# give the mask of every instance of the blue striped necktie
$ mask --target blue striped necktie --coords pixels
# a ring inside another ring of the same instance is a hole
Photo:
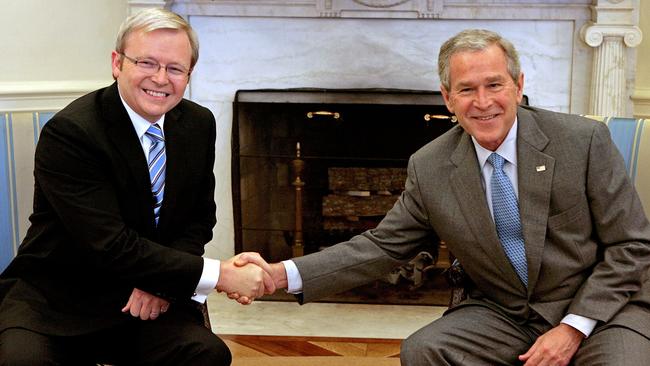
[[[153,208],[156,226],[158,224],[160,211],[163,199],[165,183],[166,160],[164,136],[159,124],[152,124],[145,133],[151,142],[148,159],[148,165],[150,176],[152,193],[155,203]]]
[[[491,194],[494,218],[498,235],[505,252],[521,281],[527,286],[527,266],[525,249],[521,224],[518,207],[517,199],[511,182],[503,170],[504,162],[504,158],[496,153],[492,153],[487,159],[493,167],[493,171],[491,179]]]

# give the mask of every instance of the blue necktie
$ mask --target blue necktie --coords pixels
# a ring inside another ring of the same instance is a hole
[[[519,277],[526,287],[527,285],[527,266],[525,249],[518,207],[517,199],[511,182],[503,170],[504,158],[496,153],[492,153],[487,159],[493,167],[493,171],[490,184],[492,190],[491,194],[494,218],[498,235],[505,252]]]
[[[150,176],[152,193],[155,200],[154,209],[153,207],[156,226],[158,224],[160,209],[162,204],[164,192],[165,182],[166,159],[164,138],[162,130],[158,124],[152,124],[145,133],[151,142],[148,159],[148,164]]]

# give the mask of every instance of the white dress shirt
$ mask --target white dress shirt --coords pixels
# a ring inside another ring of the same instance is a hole
[[[207,258],[203,258],[204,263],[201,276],[198,284],[194,292],[193,300],[203,304],[210,293],[214,290],[219,279],[220,267],[220,261]],[[145,133],[152,123],[137,114],[124,100],[120,94],[120,97],[123,104],[132,122],[134,128],[142,146],[146,161],[148,161],[149,150],[151,143],[150,138],[144,138]],[[154,122],[158,124],[163,131],[165,115],[163,115],[158,121]]]

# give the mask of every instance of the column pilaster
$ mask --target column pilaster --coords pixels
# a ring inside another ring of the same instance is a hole
[[[634,9],[631,0],[598,0],[596,5],[592,7],[593,21],[585,24],[581,30],[581,37],[584,42],[595,49],[592,66],[592,73],[590,93],[589,114],[608,116],[627,116],[627,104],[629,97],[627,92],[626,77],[627,48],[633,48],[639,45],[642,39],[642,32],[634,23]]]

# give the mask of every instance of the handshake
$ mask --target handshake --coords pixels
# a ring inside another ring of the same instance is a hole
[[[276,263],[268,264],[258,253],[252,252],[244,252],[229,259],[221,262],[220,274],[216,288],[218,292],[225,292],[229,298],[237,301],[241,304],[248,305],[256,298],[266,294],[272,294],[277,288],[287,288],[287,276],[285,268],[282,263]]]

